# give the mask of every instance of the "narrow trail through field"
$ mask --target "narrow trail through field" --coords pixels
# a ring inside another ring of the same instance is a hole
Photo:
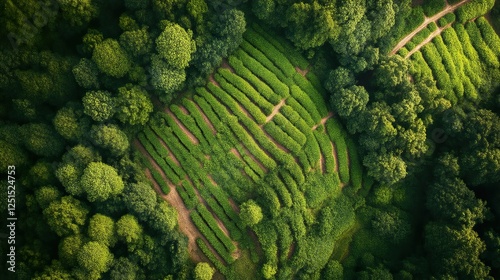
[[[420,50],[423,46],[430,42],[436,37],[440,35],[444,30],[450,27],[451,27],[452,23],[448,23],[448,24],[444,26],[439,28],[433,32],[424,40],[420,43],[414,48],[410,51],[408,53],[405,57],[405,59],[407,59],[416,52]]]
[[[273,110],[270,115],[266,117],[266,123],[267,123],[272,120],[277,113],[279,113],[280,108],[286,104],[286,98],[283,98],[278,104],[274,106]]]
[[[312,131],[317,129],[318,126],[323,125],[331,118],[334,117],[334,113],[333,112],[329,112],[328,115],[322,118],[319,124],[314,125],[311,129]]]
[[[215,85],[215,86],[220,87],[220,84],[216,81],[214,77],[214,73],[211,73],[209,77],[209,81]]]
[[[197,145],[199,144],[199,140],[185,127],[182,123],[169,109],[165,109],[165,112],[170,116],[186,135],[190,140],[193,144]]]
[[[446,0],[446,7],[441,11],[434,15],[430,17],[426,17],[424,18],[424,22],[410,33],[403,38],[398,43],[391,51],[389,55],[393,55],[395,54],[411,40],[416,34],[422,30],[427,27],[427,25],[433,22],[437,23],[438,20],[446,14],[454,11],[461,6],[471,1],[472,0],[463,0],[453,5],[449,5],[449,4]]]
[[[189,216],[190,210],[186,208],[180,196],[177,191],[175,186],[168,181],[163,171],[160,167],[137,139],[134,140],[134,144],[142,154],[146,156],[156,171],[158,171],[169,187],[170,191],[168,195],[165,195],[158,184],[154,179],[149,169],[146,169],[145,173],[148,179],[152,182],[157,193],[173,207],[177,210],[178,218],[177,218],[180,231],[188,237],[188,250],[189,254],[194,261],[206,261],[207,258],[204,255],[198,248],[196,242],[196,238],[204,238],[192,222]],[[210,245],[209,248],[213,251]]]
[[[330,142],[332,147],[332,155],[335,161],[335,173],[338,173],[339,171],[339,165],[338,156],[337,152],[336,147],[333,142]]]
[[[297,66],[295,66],[295,70],[301,75],[305,77],[309,71],[309,67],[310,67],[309,65],[306,69],[302,69]]]

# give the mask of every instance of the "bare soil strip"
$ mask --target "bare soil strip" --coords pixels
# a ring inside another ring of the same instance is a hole
[[[323,175],[325,172],[325,160],[322,152],[320,150],[320,159],[319,163],[320,165],[320,169]]]
[[[214,186],[218,186],[217,182],[214,180],[211,174],[207,174],[208,179],[209,179]]]
[[[197,145],[199,144],[199,140],[184,126],[180,120],[178,120],[176,116],[168,109],[165,110],[165,111],[176,123],[191,141],[193,144]]]
[[[316,130],[319,125],[324,125],[328,119],[332,118],[334,115],[334,113],[333,112],[329,112],[327,116],[321,119],[320,123],[318,124],[317,124],[310,129],[312,130]]]
[[[189,113],[187,109],[182,105],[178,105],[178,106],[181,111],[182,112],[186,115],[189,115]]]
[[[241,160],[243,160],[241,155],[236,148],[232,148],[231,147],[230,152],[240,159]]]
[[[191,100],[190,100],[198,109],[204,120],[211,130],[214,135],[217,133],[217,132],[213,124],[212,123],[201,108],[197,103]]]
[[[214,77],[214,73],[211,73],[209,77],[209,81],[215,85],[215,86],[220,87],[220,84],[216,81]]]
[[[306,75],[309,71],[309,65],[308,68],[304,69],[302,69],[297,66],[296,65],[295,69],[299,74],[305,77]]]
[[[295,252],[296,244],[294,241],[290,246],[287,254],[287,258],[288,260],[292,257],[294,252]]]
[[[233,73],[235,72],[233,68],[230,66],[227,60],[228,59],[223,59],[222,62],[221,67],[224,68],[228,69],[229,71]]]
[[[440,35],[442,32],[443,31],[448,28],[451,27],[452,23],[450,23],[442,27],[441,27],[436,30],[429,35],[425,40],[420,43],[405,56],[405,59],[408,59],[413,54],[419,50],[425,45],[430,42],[436,37]]]
[[[463,0],[453,5],[450,5],[447,3],[446,7],[440,12],[436,14],[431,17],[425,17],[424,22],[409,34],[407,35],[401,40],[398,43],[392,50],[389,55],[393,55],[395,54],[403,47],[419,32],[425,28],[426,28],[429,23],[434,22],[436,23],[439,19],[448,13],[455,11],[456,9],[465,4],[471,1],[472,0]]]
[[[332,147],[332,156],[334,157],[335,163],[335,172],[338,173],[339,171],[339,166],[338,155],[336,149],[336,147],[333,142],[330,142]]]
[[[272,113],[268,116],[266,118],[266,123],[267,123],[272,120],[277,113],[279,113],[280,108],[286,104],[286,98],[284,99],[282,99],[278,104],[274,106]]]
[[[138,140],[136,138],[134,144],[142,154],[146,156],[155,169],[160,173],[162,177],[169,186],[170,190],[169,194],[165,195],[158,184],[152,176],[150,171],[147,168],[145,173],[148,179],[152,182],[157,193],[172,206],[177,210],[178,216],[177,218],[180,231],[188,237],[188,252],[192,259],[197,262],[202,261],[206,261],[207,259],[204,255],[198,248],[196,242],[196,238],[201,238],[207,241],[192,222],[189,216],[190,210],[186,208],[176,189],[176,187],[167,180],[163,171],[154,160]],[[215,256],[222,260],[208,242],[207,242],[208,246]]]

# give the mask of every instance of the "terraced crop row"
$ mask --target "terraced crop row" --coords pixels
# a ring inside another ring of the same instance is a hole
[[[169,184],[163,181],[164,177],[171,183],[190,212],[191,223],[198,229],[199,235],[195,239],[199,248],[220,272],[224,273],[236,261],[238,248],[234,244],[254,244],[246,233],[247,229],[238,216],[238,206],[256,194],[272,217],[282,217],[279,228],[272,227],[280,237],[270,242],[256,230],[257,238],[264,252],[265,262],[287,261],[291,246],[306,235],[315,218],[311,211],[305,209],[318,207],[326,198],[340,193],[341,182],[350,184],[349,166],[354,160],[358,167],[352,183],[360,186],[362,176],[358,159],[350,157],[341,127],[336,119],[332,118],[325,122],[326,130],[322,124],[330,114],[323,97],[324,91],[318,78],[312,72],[299,74],[296,67],[301,71],[308,68],[308,62],[285,42],[268,35],[257,26],[247,31],[240,49],[228,59],[228,66],[222,67],[214,73],[213,80],[204,87],[197,88],[192,98],[184,98],[158,114],[137,137],[156,165],[145,160],[155,180],[167,191]],[[276,256],[279,247],[281,258]],[[322,184],[329,187],[315,187]]]
[[[417,78],[429,77],[437,81],[437,87],[445,92],[448,99],[455,103],[464,97],[471,100],[477,99],[481,94],[483,88],[488,86],[482,78],[483,74],[492,71],[498,71],[500,64],[499,58],[500,52],[500,39],[486,19],[481,17],[474,21],[463,24],[457,23],[442,32],[440,36],[435,37],[432,42],[425,45],[420,51],[413,54],[411,58],[416,68]]]

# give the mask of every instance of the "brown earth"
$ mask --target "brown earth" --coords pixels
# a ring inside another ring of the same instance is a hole
[[[295,69],[299,74],[305,77],[306,75],[309,71],[309,67],[305,69],[304,70],[300,68],[297,66],[296,65]]]
[[[424,22],[409,34],[399,41],[397,45],[392,49],[389,55],[393,55],[395,54],[403,47],[419,32],[425,28],[426,28],[429,23],[434,22],[436,23],[439,19],[448,13],[455,11],[458,8],[463,5],[467,3],[472,0],[463,0],[453,5],[449,5],[448,2],[445,8],[446,9],[444,9],[438,13],[430,17],[425,17]]]
[[[451,27],[452,23],[448,23],[448,24],[444,26],[437,29],[429,35],[426,39],[421,42],[405,56],[405,59],[408,59],[413,54],[419,50],[425,45],[430,42],[436,37],[440,35],[442,32],[443,31],[448,28]]]
[[[316,130],[319,125],[324,125],[328,119],[332,118],[334,115],[334,113],[333,112],[329,112],[327,116],[321,119],[320,123],[318,124],[317,124],[310,129],[312,130]]]
[[[278,104],[274,106],[273,110],[270,115],[266,117],[266,123],[272,120],[277,113],[279,113],[280,108],[286,104],[286,98],[284,99],[282,99]]]

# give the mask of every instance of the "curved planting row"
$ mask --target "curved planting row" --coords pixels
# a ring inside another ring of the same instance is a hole
[[[500,39],[486,19],[481,17],[474,21],[468,22],[464,25],[459,23],[454,24],[452,27],[445,30],[431,42],[421,48],[419,52],[414,53],[411,58],[416,67],[417,79],[426,76],[436,81],[437,87],[445,92],[447,99],[455,103],[464,97],[473,100],[480,98],[482,89],[490,86],[482,78],[483,74],[492,71],[499,72]]]
[[[154,172],[154,166],[159,166],[168,181],[163,183],[162,188],[174,187],[188,210],[191,222],[200,232],[195,240],[199,248],[221,273],[230,274],[242,250],[256,251],[254,247],[259,247],[262,254],[254,257],[269,266],[284,268],[279,273],[282,278],[294,274],[306,264],[295,264],[293,255],[302,249],[314,233],[316,220],[320,207],[333,204],[343,185],[354,184],[357,190],[361,184],[362,170],[353,145],[346,145],[345,134],[337,120],[332,118],[322,96],[323,92],[318,78],[311,72],[302,72],[309,64],[294,49],[285,42],[268,35],[257,25],[245,33],[241,48],[227,60],[231,68],[219,68],[207,86],[198,88],[192,98],[183,98],[163,112],[158,112],[138,138],[155,163],[146,162],[146,167]],[[249,224],[240,218],[239,207],[250,199],[255,200],[265,215],[259,224]],[[256,244],[247,233],[249,229],[256,233]],[[157,182],[164,181],[161,175],[151,173]],[[352,169],[355,174],[350,174],[350,166],[356,166]]]

